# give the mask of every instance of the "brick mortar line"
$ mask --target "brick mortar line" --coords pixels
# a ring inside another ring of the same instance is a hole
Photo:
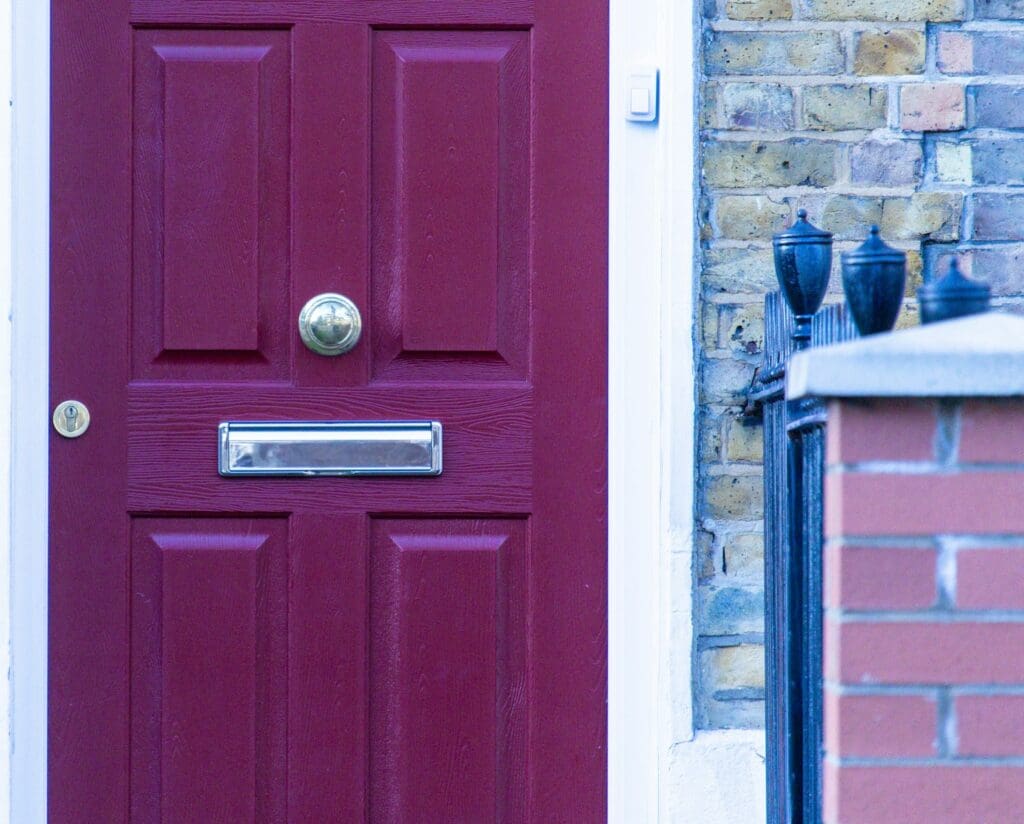
[[[954,533],[940,536],[877,536],[873,535],[867,536],[855,534],[829,537],[826,541],[826,545],[854,546],[867,548],[876,547],[890,548],[934,546],[934,543],[927,544],[924,542],[934,542],[939,538],[957,542],[959,551],[968,551],[972,549],[1019,547],[1024,546],[1024,536],[1019,533],[986,534],[968,533]]]
[[[935,560],[935,579],[937,591],[937,607],[942,609],[955,610],[957,601],[957,576],[958,572],[957,555],[958,543],[948,538],[941,537],[936,540],[937,548]]]
[[[928,607],[917,611],[901,610],[854,610],[842,607],[828,607],[823,609],[824,617],[831,622],[843,626],[887,623],[892,624],[919,623],[955,625],[970,623],[1024,625],[1024,610],[1002,609],[992,609],[988,610],[968,609],[959,610],[945,607]]]
[[[738,519],[716,519],[709,517],[705,517],[700,520],[701,526],[709,531],[713,531],[724,528],[731,533],[735,532],[735,534],[746,533],[756,534],[763,529],[763,519],[754,520]]]
[[[928,24],[935,32],[994,33],[1024,34],[1024,23],[1020,19],[998,20],[983,19],[985,20],[966,20],[959,22],[935,22]]]
[[[962,205],[960,231],[961,237],[968,239],[969,242],[973,242],[976,231],[976,194],[972,191],[966,192]],[[1004,197],[1013,197],[1013,195],[1005,195]]]
[[[827,475],[899,475],[910,476],[933,475],[951,476],[987,473],[1024,473],[1024,463],[987,463],[975,462],[941,463],[933,461],[909,462],[893,462],[879,461],[851,464],[828,464]]]
[[[939,76],[943,73],[938,69],[938,32],[932,24],[925,27],[925,52],[924,75],[929,78]]]
[[[876,33],[896,30],[920,32],[924,34],[928,25],[928,21],[908,21],[894,22],[863,20],[835,21],[804,19],[799,18],[787,20],[780,19],[749,21],[726,18],[722,19],[705,19],[703,28],[705,33],[711,32],[736,33],[784,32],[803,33],[828,32]]]
[[[698,582],[698,588],[717,591],[723,588],[736,589],[752,592],[761,591],[763,587],[758,579],[750,578],[742,578],[730,579],[720,573],[712,577],[703,579]],[[763,632],[763,630],[750,630],[753,632]],[[721,634],[723,633],[705,633],[710,635]]]
[[[752,353],[739,349],[725,348],[716,344],[715,346],[708,346],[702,347],[701,352],[709,362],[715,362],[723,360],[733,360],[737,362],[748,363],[747,358],[763,356],[763,352],[759,351]],[[717,423],[709,423],[709,428],[716,429],[724,425],[726,421],[722,420]],[[712,463],[728,463],[727,458],[717,459],[709,458],[708,461]],[[751,461],[740,460],[739,463],[750,463]],[[762,463],[761,459],[753,462]]]
[[[698,651],[706,651],[712,649],[728,648],[745,645],[764,646],[764,632],[751,632],[749,633],[737,633],[722,635],[700,634],[695,639],[695,645]]]
[[[707,129],[701,132],[701,143],[711,140],[721,142],[742,142],[781,143],[797,141],[834,144],[840,146],[872,139],[877,139],[897,133],[887,127],[879,127],[871,130],[846,130],[842,131],[806,130],[779,131],[750,129]]]
[[[994,768],[1003,767],[1024,768],[1024,756],[954,756],[930,758],[908,757],[881,758],[837,756],[830,753],[825,756],[826,762],[839,768],[850,767],[880,767],[895,768],[904,767],[908,768],[939,767],[987,767]]]
[[[948,686],[941,686],[938,691],[936,700],[937,732],[937,742],[938,756],[943,759],[954,757],[958,749],[957,717],[954,708],[954,703]]]
[[[968,698],[972,697],[987,698],[999,698],[1003,697],[1014,698],[1024,698],[1024,684],[1007,684],[1003,685],[993,684],[950,684],[948,688],[953,698]]]
[[[844,71],[835,74],[813,73],[791,74],[767,74],[754,72],[749,74],[705,73],[704,83],[727,83],[764,86],[781,86],[801,89],[806,87],[882,85],[899,83],[910,84],[920,84],[923,78],[921,74],[903,75],[879,75],[863,76]]]
[[[740,577],[728,577],[719,572],[714,577],[703,579],[698,582],[697,588],[710,592],[725,589],[737,589],[754,594],[760,594],[764,591],[761,577],[752,576]],[[714,637],[715,633],[709,630],[704,630],[698,634],[705,637]],[[760,632],[764,633],[762,628]]]
[[[864,228],[860,233],[861,237],[854,237],[849,240],[834,241],[833,252],[840,252],[847,248],[854,248],[862,244],[867,234],[867,224],[865,223]],[[885,236],[886,243],[891,246],[902,249],[906,251],[919,252],[922,241],[895,241]],[[744,239],[721,236],[715,236],[714,241],[731,241],[743,244]],[[719,249],[743,249],[743,246],[720,246]],[[942,244],[957,244],[955,240],[941,241]],[[816,216],[809,209],[811,220]],[[1014,241],[1006,241],[1003,245],[1014,243]],[[737,355],[743,354],[740,350],[736,350]],[[714,351],[734,351],[718,349]]]
[[[965,74],[930,77],[924,73],[902,74],[883,74],[863,75],[850,70],[834,74],[781,74],[775,75],[753,74],[730,74],[710,73],[705,76],[704,82],[709,84],[724,83],[763,86],[778,86],[797,89],[834,86],[857,87],[869,85],[881,87],[897,92],[904,86],[942,83],[947,82],[953,85],[971,86],[1000,85],[1015,86],[1019,84],[1020,75],[979,75]]]
[[[753,687],[737,687],[732,688],[712,690],[711,697],[716,701],[726,703],[738,701],[765,701],[765,689]]]
[[[708,461],[708,469],[714,468],[716,471],[709,472],[709,476],[714,477],[730,476],[745,477],[759,477],[763,475],[763,462],[727,460],[718,462]]]
[[[772,247],[770,242],[750,241],[740,239],[720,237],[711,239],[710,244],[701,251],[711,252],[722,250],[732,250],[749,251],[753,253],[771,251]],[[903,240],[884,238],[888,244],[908,251],[919,251],[922,241],[918,240]],[[863,242],[857,239],[850,240],[834,240],[832,249],[837,252],[847,248],[853,249]],[[763,301],[764,292],[758,293]],[[799,202],[793,205],[803,206],[803,203]],[[774,272],[769,273],[774,277]]]
[[[833,72],[782,72],[772,73],[752,69],[748,72],[704,71],[702,79],[705,84],[735,83],[749,85],[803,88],[819,86],[846,86],[857,87],[867,85],[891,86],[948,84],[962,86],[975,85],[999,85],[1000,81],[1007,85],[1015,85],[1014,81],[1022,75],[1014,74],[977,74],[965,73],[930,76],[923,71],[900,74],[860,74],[851,68]]]
[[[962,423],[961,408],[962,404],[959,400],[942,399],[937,402],[936,417],[936,424],[934,436],[933,451],[934,460],[943,466],[956,467],[960,464],[959,458]]]
[[[846,73],[853,73],[856,60],[856,47],[857,37],[855,31],[839,31],[840,44],[843,54],[843,61]]]
[[[704,251],[727,250],[738,250],[755,252],[772,249],[770,244],[744,238],[717,235],[707,240],[714,246],[706,246]],[[849,238],[836,238],[833,242],[833,252],[855,248],[862,244],[867,228],[866,223],[862,230],[858,230],[860,235]],[[908,251],[919,252],[922,244],[928,242],[926,238],[916,239],[900,239],[885,237],[886,242],[890,245]],[[808,208],[810,219],[814,219],[813,207],[817,205],[804,198],[799,199],[791,198],[797,201],[790,205]],[[1024,238],[1020,241],[1014,240],[985,242],[985,246],[1004,246],[1014,244],[1024,245]],[[934,242],[943,245],[960,243],[955,239]],[[974,246],[979,247],[983,245],[973,241]],[[741,198],[748,195],[736,195]]]
[[[989,126],[970,126],[972,127],[950,132],[903,132],[903,134],[925,134],[932,135],[931,139],[936,142],[949,143],[974,147],[977,143],[994,140],[1004,143],[1016,143],[1024,139],[1024,129],[1020,128],[1015,129]],[[1024,85],[1024,77],[1020,81],[1004,84],[978,84],[982,85],[1003,85],[1016,91],[1020,86]]]
[[[724,197],[736,197],[761,198],[779,206],[788,205],[791,211],[794,204],[784,202],[804,198],[809,203],[819,203],[838,198],[856,198],[896,201],[912,201],[915,194],[926,194],[951,195],[947,200],[954,201],[956,197],[963,197],[965,193],[961,191],[930,190],[925,192],[920,192],[912,190],[882,187],[867,187],[859,188],[849,183],[843,189],[833,188],[781,187],[763,188],[759,190],[750,187],[720,188],[707,188],[706,195],[714,205]],[[771,248],[771,237],[757,236],[745,241],[746,245]],[[1008,196],[1015,194],[1024,195],[1024,187],[1014,192],[986,192],[982,194],[995,195],[1004,194]],[[906,244],[912,241],[904,240]]]
[[[890,77],[883,79],[875,79],[870,76],[864,76],[862,83],[870,86],[885,84],[886,94],[886,127],[892,131],[898,131],[900,118],[899,89],[898,81]]]
[[[885,74],[863,75],[850,71],[832,73],[792,73],[768,74],[753,72],[747,73],[704,72],[703,82],[707,84],[734,83],[761,86],[805,87],[844,85],[848,86],[877,85],[905,86],[918,85],[954,85],[967,87],[978,86],[1017,86],[1024,81],[1024,74],[1001,73],[943,72],[933,75],[925,72],[906,74]],[[950,130],[958,133],[964,129]]]
[[[979,251],[1021,248],[1024,244],[1024,237],[1019,238],[999,239],[968,239],[936,241],[933,245],[937,246],[944,245],[956,245],[959,251]],[[1010,296],[1006,294],[993,294],[993,301]],[[1002,399],[1011,400],[1018,396],[1002,396]],[[1012,293],[1016,295],[1021,293]]]
[[[1017,129],[990,127],[972,127],[954,131],[926,132],[899,129],[887,126],[870,129],[850,130],[826,130],[822,129],[784,130],[725,128],[710,127],[701,130],[699,141],[705,145],[710,141],[729,142],[785,143],[797,141],[835,144],[839,147],[868,140],[876,140],[880,142],[925,141],[972,146],[983,141],[996,141],[1014,143],[1024,142],[1024,129]],[[1011,86],[1015,89],[1024,84],[1024,77],[1020,82]],[[978,184],[986,187],[999,184]],[[969,187],[973,184],[953,184]]]
[[[961,130],[946,132],[928,132],[932,141],[939,142],[973,146],[976,142],[997,140],[1004,142],[1018,142],[1024,139],[1024,129],[1016,128],[1017,129],[983,126],[972,126]],[[1004,84],[1016,88],[1020,85],[1024,85],[1024,77],[1012,84]],[[915,132],[906,132],[906,134],[923,134]]]
[[[1024,75],[1018,74],[994,74],[990,73],[980,74],[975,74],[971,72],[942,72],[934,76],[934,81],[929,78],[930,82],[955,82],[966,87],[999,85],[1016,86],[1020,84]]]
[[[906,697],[929,698],[937,699],[939,691],[944,687],[937,685],[887,685],[883,684],[873,685],[847,684],[826,679],[823,683],[823,691],[842,697]]]
[[[712,576],[699,579],[697,583],[697,589],[714,590],[719,590],[728,588],[760,593],[764,591],[763,577],[758,574],[723,573],[717,570]],[[706,632],[709,636],[714,633]]]
[[[893,201],[907,201],[912,199],[907,195],[882,195],[827,191],[819,190],[815,193],[791,193],[768,196],[763,194],[758,195],[748,190],[727,190],[714,190],[710,197],[717,199],[724,197],[763,197],[779,205],[779,199],[794,201],[790,206],[791,212],[793,207],[815,207],[820,201],[832,198],[848,199],[854,197],[866,199],[875,199]],[[705,238],[704,249],[711,252],[717,249],[749,249],[754,251],[772,249],[770,235],[768,242],[756,239],[721,237]],[[912,238],[885,238],[890,245],[898,245],[907,250],[916,250],[919,245],[928,239],[924,236]],[[863,239],[854,237],[849,239],[838,238],[834,240],[833,248],[838,249],[845,246],[852,248],[860,245]],[[986,244],[1000,244],[1018,241],[985,241]],[[935,242],[950,243],[957,242],[953,239]],[[812,213],[809,215],[812,220],[817,216]]]
[[[761,197],[776,203],[786,199],[805,198],[820,200],[836,197],[854,197],[899,200],[910,200],[914,194],[945,194],[969,198],[980,195],[1024,198],[1024,184],[1000,187],[985,185],[972,186],[968,184],[929,184],[927,188],[918,190],[906,189],[899,190],[875,187],[858,187],[854,184],[847,184],[841,187],[763,187],[759,189],[752,187],[706,187],[705,195],[712,200],[726,196],[749,197]],[[754,239],[743,242],[746,247],[771,248],[770,238],[766,240]],[[973,242],[979,245],[1002,243],[1006,241],[984,239]],[[914,241],[902,240],[908,244]],[[900,242],[894,239],[889,243]],[[1024,140],[1021,147],[1024,151]]]
[[[763,306],[764,298],[764,293],[719,293],[718,292],[703,295],[704,302],[720,306],[734,305],[739,306]],[[707,405],[726,409],[734,409],[739,402],[739,398],[736,404],[725,404],[718,402],[711,402]]]
[[[894,537],[892,538],[864,538],[852,541],[842,538],[830,538],[825,541],[826,548],[834,548],[845,547],[861,549],[937,549],[937,541],[931,537]],[[1024,541],[1024,536],[1019,540]]]
[[[1007,684],[1003,685],[994,683],[969,685],[905,684],[849,684],[828,680],[824,680],[824,689],[840,696],[867,697],[877,696],[936,697],[939,691],[944,689],[948,690],[953,699],[961,697],[1024,697],[1024,685],[1016,684]]]

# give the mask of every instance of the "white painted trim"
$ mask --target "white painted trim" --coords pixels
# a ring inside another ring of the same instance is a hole
[[[50,0],[13,0],[13,116],[12,307],[13,335],[11,380],[13,385],[11,470],[14,480],[11,499],[11,721],[10,820],[25,824],[44,824],[46,817],[47,623],[47,508],[48,486],[49,196]]]
[[[9,447],[11,443],[11,389],[10,378],[11,356],[11,328],[9,322],[0,322],[0,410],[0,481],[0,593],[10,592],[10,538],[11,468]],[[8,105],[0,109],[0,192],[0,249],[10,250],[11,234],[11,110]],[[13,40],[11,5],[4,2],[0,7],[0,99],[11,99],[13,60],[11,51]],[[10,314],[12,258],[8,253],[0,264],[0,318],[8,318]],[[10,609],[0,609],[0,672],[10,672]],[[10,807],[10,747],[2,747],[0,753],[0,783],[0,809],[6,813]],[[0,727],[10,730],[10,680],[3,677],[0,681]],[[0,596],[0,604],[7,604]]]
[[[766,819],[763,730],[693,730],[693,560],[697,378],[694,347],[698,289],[695,203],[698,199],[695,59],[699,5],[667,0],[611,0],[610,150],[610,207],[609,580],[609,821],[615,824],[758,824]],[[661,69],[661,109],[657,125],[626,123],[624,78],[635,65],[655,65]]]
[[[683,786],[673,771],[673,747],[692,738],[692,554],[694,475],[694,351],[695,237],[694,6],[670,0],[611,0],[609,282],[611,314],[609,336],[609,822],[672,821]],[[633,67],[647,65],[661,68],[660,117],[656,124],[626,123],[625,79]]]
[[[609,511],[608,740],[609,822],[656,822],[658,809],[659,725],[665,713],[659,690],[662,645],[661,606],[658,579],[660,568],[660,471],[661,399],[660,395],[661,205],[659,198],[650,195],[661,190],[662,126],[626,123],[624,80],[632,63],[658,65],[657,1],[611,0],[610,88],[609,253]]]

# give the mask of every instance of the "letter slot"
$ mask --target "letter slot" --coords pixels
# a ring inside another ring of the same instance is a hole
[[[237,477],[250,476],[306,477],[325,476],[436,476],[442,473],[442,425],[435,421],[382,422],[224,422],[219,427],[218,471],[223,476]]]

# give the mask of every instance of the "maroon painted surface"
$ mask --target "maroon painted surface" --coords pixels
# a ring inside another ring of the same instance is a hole
[[[53,0],[52,400],[76,397],[89,405],[93,424],[83,439],[51,441],[49,820],[56,822],[597,821],[605,819],[606,575],[606,7],[588,0],[114,0],[99,5]],[[437,419],[445,425],[445,473],[437,479],[223,479],[216,474],[216,426],[222,420]],[[350,355],[320,358],[300,345],[294,321],[305,300],[322,291],[343,291],[364,310],[364,338]]]

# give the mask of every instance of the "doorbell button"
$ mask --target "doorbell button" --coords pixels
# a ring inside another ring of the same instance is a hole
[[[658,96],[659,74],[658,69],[651,67],[639,67],[634,69],[629,73],[627,83],[627,121],[653,123],[658,117]]]

